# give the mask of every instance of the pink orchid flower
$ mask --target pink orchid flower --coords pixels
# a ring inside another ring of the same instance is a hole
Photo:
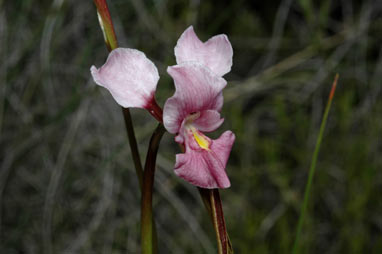
[[[150,111],[157,106],[154,96],[159,77],[157,69],[153,63],[146,57],[144,53],[134,49],[124,48],[117,48],[110,53],[105,64],[98,69],[94,66],[91,67],[91,73],[95,82],[99,85],[108,89],[111,94],[118,104],[125,108],[135,107],[138,108],[144,108]]]
[[[226,35],[218,35],[211,38],[205,43],[201,42],[195,33],[191,25],[180,37],[175,48],[176,61],[178,65],[171,67],[167,71],[174,80],[176,91],[174,95],[166,101],[163,113],[163,120],[165,127],[170,133],[177,134],[175,141],[183,145],[185,149],[185,153],[176,155],[175,174],[194,185],[204,188],[228,188],[230,184],[225,168],[235,137],[231,131],[224,132],[217,140],[213,140],[204,135],[203,132],[211,132],[215,130],[222,124],[224,119],[220,118],[220,112],[223,105],[222,89],[226,86],[226,81],[221,77],[231,70],[233,52],[232,47]]]
[[[185,63],[175,66],[169,67],[167,71],[174,80],[176,91],[174,95],[166,101],[163,113],[163,120],[165,128],[171,133],[177,134],[175,141],[185,146],[185,153],[176,155],[175,173],[180,177],[194,185],[205,188],[229,188],[230,182],[225,171],[226,164],[235,138],[234,134],[230,131],[224,132],[217,140],[213,140],[204,135],[202,132],[210,132],[215,130],[224,122],[220,117],[220,112],[223,103],[222,90],[226,85],[226,81],[220,77],[211,72],[211,70],[200,64],[196,63]]]

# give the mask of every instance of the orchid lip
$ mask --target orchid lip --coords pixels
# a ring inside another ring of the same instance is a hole
[[[204,135],[199,132],[196,128],[192,128],[191,130],[194,138],[197,143],[198,143],[199,147],[205,150],[210,151],[210,141],[207,140],[204,136]]]
[[[186,132],[190,133],[191,138],[193,138],[201,149],[205,150],[210,151],[210,149],[211,141],[202,133],[196,128],[192,125],[192,122],[187,122],[185,126]]]
[[[199,112],[192,112],[186,117],[185,122],[185,129],[192,134],[193,139],[195,140],[199,147],[205,150],[209,151],[210,143],[211,143],[204,135],[204,134],[199,131],[192,123],[200,117],[201,113]]]

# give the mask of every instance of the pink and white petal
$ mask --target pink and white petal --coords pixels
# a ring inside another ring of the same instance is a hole
[[[194,120],[192,125],[200,131],[205,132],[210,132],[216,130],[224,121],[224,119],[220,117],[220,113],[215,110],[206,110],[201,112],[199,118],[198,117],[195,121]]]
[[[91,67],[91,73],[95,82],[99,85],[104,87],[109,90],[113,97],[121,106],[126,108],[129,107],[146,108],[151,102],[153,98],[159,78],[159,75],[157,69],[153,63],[146,57],[144,53],[134,49],[122,48],[117,48],[110,53],[105,64],[98,69],[94,66]]]
[[[207,67],[213,71],[216,75],[222,76],[227,73],[231,70],[232,63],[233,51],[232,47],[226,35],[223,34],[215,36],[211,38],[205,43],[201,42],[195,33],[193,27],[191,26],[184,31],[184,33],[180,37],[175,48],[175,54],[177,63],[180,64],[186,62],[194,61],[199,62]]]
[[[231,131],[227,131],[218,139],[213,141],[209,150],[194,150],[186,145],[186,153],[176,155],[175,174],[192,184],[204,188],[226,188],[230,187],[230,182],[225,170],[226,165],[235,137]]]
[[[210,38],[204,45],[205,47],[205,53],[204,53],[206,65],[214,72],[218,75],[222,76],[231,71],[232,62],[233,54],[233,50],[230,42],[229,41],[227,36],[223,34]]]
[[[180,37],[177,42],[177,44],[174,49],[174,51],[177,63],[178,64],[191,61],[198,61],[202,63],[203,65],[203,59],[199,59],[200,50],[203,46],[203,44],[197,36],[194,31],[193,26],[190,26],[184,31]],[[199,54],[196,57],[195,54]]]
[[[217,76],[202,65],[195,63],[184,63],[184,64],[168,67],[167,71],[174,80],[176,91],[174,95],[166,101],[164,108],[163,115],[164,125],[170,133],[177,133],[186,116],[194,112],[200,112],[205,110],[214,109],[221,104],[221,91],[226,85],[226,81],[222,78]]]

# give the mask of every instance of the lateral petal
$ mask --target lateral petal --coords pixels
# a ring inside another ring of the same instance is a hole
[[[214,36],[204,43],[198,38],[194,31],[193,26],[188,27],[180,37],[174,50],[175,52],[176,60],[178,64],[191,61],[201,62],[200,63],[206,66],[219,76],[223,76],[231,70],[232,63],[233,51],[231,44],[228,39],[226,35],[223,34]]]
[[[94,66],[91,67],[91,73],[95,82],[99,85],[108,89],[117,103],[126,108],[130,107],[145,108],[150,104],[153,98],[159,78],[159,75],[157,69],[153,63],[146,57],[144,53],[134,49],[124,48],[117,48],[110,53],[104,65],[98,69]]]
[[[206,132],[211,132],[215,130],[220,127],[220,126],[224,121],[224,119],[220,117],[220,113],[215,110],[206,110],[201,112],[199,118],[198,118],[194,121],[193,122],[193,126],[199,130],[199,131]]]

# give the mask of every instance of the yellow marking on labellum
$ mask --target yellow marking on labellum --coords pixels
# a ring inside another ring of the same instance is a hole
[[[209,142],[204,136],[199,134],[197,130],[194,128],[191,129],[194,137],[196,141],[201,148],[206,150],[210,150],[209,147],[210,143]]]

